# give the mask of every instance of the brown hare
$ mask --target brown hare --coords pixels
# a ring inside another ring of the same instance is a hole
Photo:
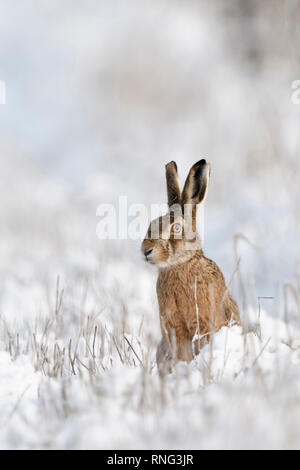
[[[201,239],[196,231],[196,223],[197,205],[204,201],[207,191],[210,175],[210,166],[205,160],[201,160],[192,166],[181,193],[178,179],[177,166],[175,162],[171,162],[166,165],[166,173],[169,213],[151,222],[145,239],[142,244],[142,251],[147,262],[157,265],[159,269],[157,284],[157,292],[159,307],[162,339],[157,349],[156,359],[160,374],[171,371],[171,364],[177,360],[188,362],[192,360],[199,350],[209,339],[211,333],[215,332],[231,321],[239,323],[240,319],[237,305],[226,288],[224,277],[217,264],[203,255]]]

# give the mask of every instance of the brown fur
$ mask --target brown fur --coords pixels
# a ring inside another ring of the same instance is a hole
[[[239,323],[239,314],[237,305],[227,290],[222,272],[214,262],[205,257],[199,249],[190,260],[184,263],[160,270],[157,283],[157,292],[160,312],[161,328],[164,341],[180,360],[191,362],[193,355],[192,341],[195,334],[199,329],[199,335],[202,339],[200,347],[208,341],[210,333],[216,331],[233,320]],[[197,353],[198,342],[195,341],[194,347]],[[198,307],[198,315],[196,307],[196,298]],[[173,345],[174,337],[177,341]]]
[[[168,203],[170,207],[175,204],[179,204],[181,203],[180,192],[180,188],[177,173],[177,167],[176,163],[172,161],[166,165],[166,171],[167,187],[168,199]]]
[[[163,373],[170,370],[172,361],[176,359],[189,362],[199,350],[209,339],[211,333],[216,331],[231,321],[239,323],[239,313],[237,305],[227,290],[223,274],[215,263],[204,256],[200,240],[197,234],[192,247],[189,243],[191,239],[187,238],[187,234],[196,224],[196,205],[204,200],[209,182],[210,166],[203,159],[193,166],[186,181],[182,195],[179,188],[176,163],[172,162],[166,166],[167,185],[169,206],[180,203],[185,210],[183,216],[175,212],[171,218],[169,214],[152,222],[142,245],[142,250],[149,262],[159,266],[159,274],[157,282],[157,292],[159,307],[162,338],[157,350],[157,360],[159,371]],[[190,221],[186,217],[187,211],[191,211],[192,217]]]

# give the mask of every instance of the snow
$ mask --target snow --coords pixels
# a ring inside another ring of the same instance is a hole
[[[296,79],[299,68],[282,49],[284,41],[281,21],[272,7],[258,2],[249,18],[243,10],[244,1],[235,7],[207,6],[207,1],[192,2],[190,7],[158,0],[150,5],[134,0],[110,2],[103,0],[84,2],[38,2],[27,0],[25,9],[3,0],[0,21],[1,80],[6,81],[7,105],[0,105],[0,227],[0,449],[185,449],[299,448],[300,437],[299,210],[299,159],[298,150],[299,108],[290,102],[290,82]],[[100,240],[96,237],[98,204],[117,203],[120,196],[127,196],[128,203],[161,204],[166,202],[164,168],[166,161],[177,160],[181,183],[193,163],[205,156],[212,164],[212,177],[205,207],[204,252],[219,264],[242,311],[242,325],[223,328],[190,364],[179,363],[163,381],[159,378],[154,358],[160,334],[155,286],[157,273],[140,259],[140,240]],[[290,28],[297,42],[297,15]]]
[[[160,336],[153,323],[158,323],[157,313],[149,312],[149,299],[144,297],[142,290],[133,291],[124,284],[122,290],[107,299],[106,311],[92,311],[98,302],[98,297],[84,301],[83,311],[76,313],[82,293],[78,291],[70,306],[68,296],[64,298],[57,338],[53,313],[47,318],[52,323],[46,333],[46,317],[36,318],[36,311],[32,310],[32,322],[25,316],[23,327],[21,320],[1,331],[0,358],[1,386],[0,447],[4,449],[67,449],[226,448],[298,448],[300,403],[297,397],[300,390],[299,355],[300,347],[300,331],[295,327],[289,328],[286,322],[263,311],[248,311],[249,317],[243,326],[225,327],[213,336],[212,340],[190,364],[180,363],[175,366],[173,373],[160,381],[155,364],[155,346]],[[67,353],[55,373],[55,348],[68,350],[69,338],[72,338],[71,357],[76,353],[74,376]],[[112,274],[106,271],[114,286],[116,272],[123,276],[131,270],[123,260],[123,270],[117,262]],[[118,308],[125,308],[121,298],[126,298],[126,308],[132,314],[118,312]],[[145,286],[149,274],[146,270],[138,277],[144,277]],[[2,325],[8,324],[2,316]],[[141,318],[142,308],[146,319]],[[24,303],[30,309],[30,303]]]

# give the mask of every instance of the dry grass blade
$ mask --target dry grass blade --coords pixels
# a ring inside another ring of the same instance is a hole
[[[124,334],[124,338],[127,343],[131,349],[138,360],[141,366],[144,368],[143,362],[142,361],[139,357],[135,350],[125,335]]]

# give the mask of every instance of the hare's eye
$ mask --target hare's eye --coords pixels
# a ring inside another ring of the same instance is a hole
[[[181,224],[179,223],[175,223],[173,226],[173,232],[177,234],[179,234],[181,231]]]

